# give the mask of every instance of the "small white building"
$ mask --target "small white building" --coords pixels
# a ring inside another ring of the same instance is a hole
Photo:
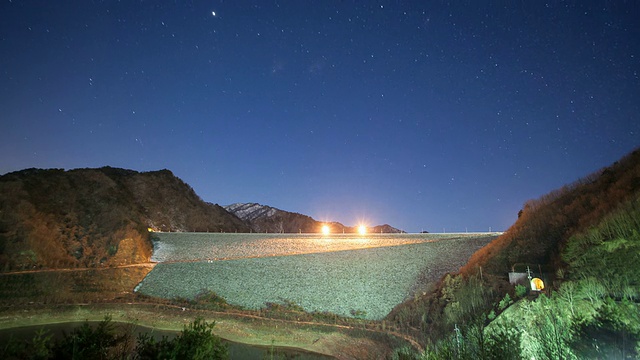
[[[509,280],[510,284],[515,285],[529,285],[529,288],[533,291],[541,291],[545,288],[544,281],[539,277],[532,277],[533,272],[531,271],[529,266],[527,266],[526,272],[516,272],[514,268],[509,273]]]

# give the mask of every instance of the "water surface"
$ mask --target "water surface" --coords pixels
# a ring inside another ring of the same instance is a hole
[[[320,360],[335,359],[329,356],[296,349],[275,347],[257,346],[228,341],[223,339],[223,343],[227,344],[231,360],[251,360],[270,359],[272,352],[275,359]],[[43,325],[20,327],[5,329],[0,329],[0,348],[4,348],[11,339],[30,342],[33,338],[37,331],[43,329],[53,336],[54,340],[59,340],[63,338],[64,334],[69,334],[76,328],[81,326],[85,322],[68,322],[64,323],[59,323]],[[117,329],[123,329],[131,330],[133,335],[134,339],[141,333],[151,334],[154,339],[158,341],[165,336],[170,339],[176,337],[180,331],[160,330],[144,326],[118,322],[112,322]],[[98,323],[92,321],[88,323],[94,325]]]

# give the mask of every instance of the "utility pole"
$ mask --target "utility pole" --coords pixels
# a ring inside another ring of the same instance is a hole
[[[458,357],[460,354],[460,330],[457,326],[455,323],[454,330],[456,334],[456,339],[457,347]]]

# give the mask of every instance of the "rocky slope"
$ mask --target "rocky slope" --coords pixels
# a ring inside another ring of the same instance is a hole
[[[0,271],[24,269],[103,266],[136,263],[148,261],[152,248],[147,228],[163,231],[250,231],[246,224],[217,205],[204,202],[195,193],[192,188],[167,170],[140,173],[135,171],[105,167],[97,169],[81,169],[65,171],[60,169],[30,169],[11,173],[0,176]]]
[[[329,225],[334,233],[353,233],[357,232],[357,227],[349,227],[337,222],[326,223],[320,222],[308,216],[297,213],[282,210],[269,206],[253,203],[236,203],[223,207],[228,211],[248,223],[254,232],[285,233],[315,233],[320,232],[323,225]],[[371,233],[402,233],[402,231],[386,224],[372,227],[367,230]]]

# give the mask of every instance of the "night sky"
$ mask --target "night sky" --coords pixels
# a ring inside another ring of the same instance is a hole
[[[640,4],[626,1],[514,2],[374,1],[56,1],[0,0],[0,174],[32,167],[65,169],[110,166],[145,171],[167,168],[194,188],[205,201],[225,205],[237,202],[256,202],[348,225],[386,223],[413,233],[424,229],[433,232],[507,230],[524,203],[609,165],[640,145]]]

